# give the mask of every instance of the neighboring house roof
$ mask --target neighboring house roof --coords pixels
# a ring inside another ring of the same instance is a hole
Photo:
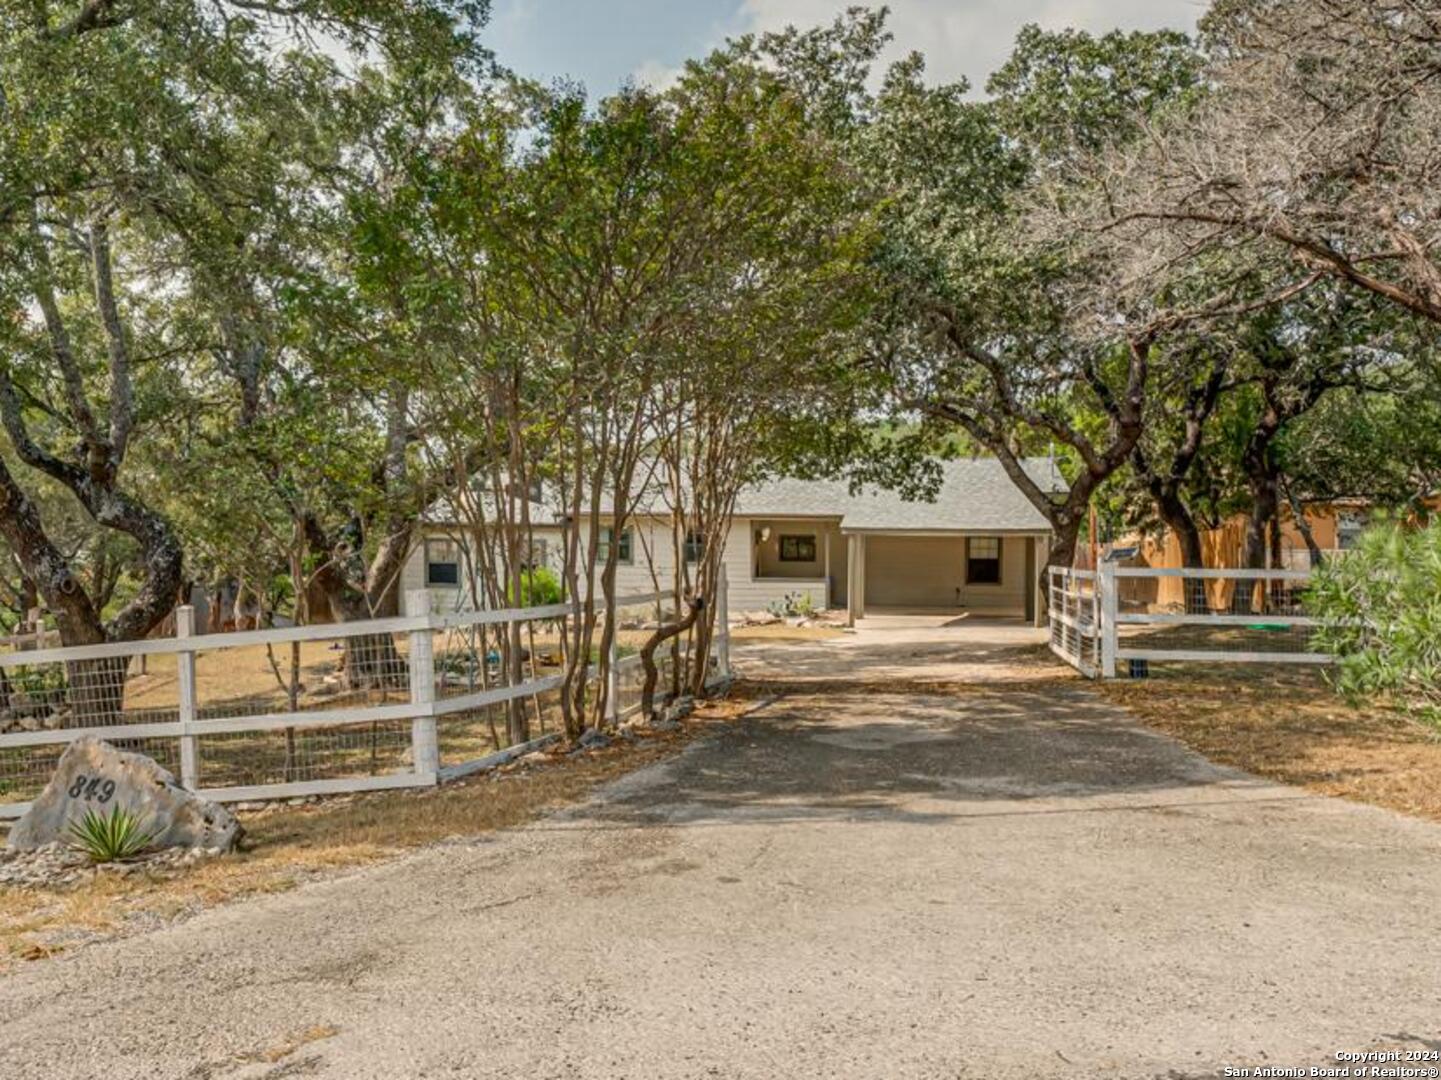
[[[842,531],[950,532],[1049,532],[1049,523],[1016,486],[995,458],[964,458],[939,462],[942,479],[933,501],[906,500],[897,492],[868,485],[853,494],[848,481],[781,478],[746,487],[739,495],[734,513],[739,517],[815,518],[838,519]],[[1051,458],[1029,458],[1020,464],[1044,491],[1065,491],[1067,486]],[[425,523],[437,525],[456,522],[455,512],[446,500],[438,500],[425,515]],[[531,518],[533,525],[558,525],[562,519],[555,508],[531,503]],[[669,514],[668,505],[658,491],[640,498],[639,513]],[[605,499],[601,513],[611,512],[610,499]]]
[[[446,526],[468,524],[468,515],[461,513],[448,496],[441,496],[431,503],[422,516],[421,520],[423,525]],[[561,523],[557,509],[543,503],[531,501],[529,505],[529,517],[533,526],[553,526]],[[487,494],[480,499],[479,509],[488,521],[494,521],[496,517],[494,498]]]
[[[846,481],[813,481],[782,478],[747,489],[739,495],[735,514],[750,517],[839,517],[842,531],[1049,532],[1049,523],[1010,479],[999,460],[991,458],[966,458],[939,462],[943,478],[933,501],[907,501],[898,492],[868,486],[853,495]],[[1032,458],[1020,462],[1028,475],[1045,491],[1064,491],[1067,486],[1050,458]]]

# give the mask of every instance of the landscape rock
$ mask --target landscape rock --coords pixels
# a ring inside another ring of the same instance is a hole
[[[9,848],[23,851],[36,850],[52,843],[69,844],[69,823],[81,820],[89,809],[106,815],[118,806],[139,817],[155,848],[215,848],[231,851],[242,836],[241,826],[226,809],[179,786],[173,775],[145,755],[122,751],[99,739],[86,737],[73,741],[62,756],[53,777],[25,815],[11,828]]]
[[[663,714],[663,719],[677,723],[694,711],[694,698],[690,695],[682,695],[666,708]]]
[[[99,873],[131,876],[142,874],[163,877],[172,876],[201,861],[222,854],[218,849],[172,848],[155,851],[121,862],[92,865],[84,854],[67,844],[54,842],[29,851],[0,850],[0,886],[23,888],[59,889],[77,885],[92,879]]]
[[[580,747],[587,749],[603,748],[610,745],[611,741],[610,737],[598,729],[589,728],[582,735],[579,740]]]
[[[744,626],[762,626],[780,624],[783,620],[781,616],[769,611],[758,610],[742,612],[739,622]]]

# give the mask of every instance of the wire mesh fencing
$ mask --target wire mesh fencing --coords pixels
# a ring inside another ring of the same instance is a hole
[[[0,817],[17,817],[48,782],[67,744],[88,734],[153,758],[191,788],[221,799],[268,798],[432,784],[564,732],[561,695],[568,650],[569,605],[431,614],[427,592],[409,597],[409,615],[361,622],[194,636],[191,609],[178,609],[175,637],[60,649],[38,635],[0,643]],[[612,616],[610,718],[638,706],[638,648],[667,613],[657,596],[619,600]],[[587,701],[599,701],[605,665],[589,664]],[[671,658],[658,656],[665,687],[671,678]]]

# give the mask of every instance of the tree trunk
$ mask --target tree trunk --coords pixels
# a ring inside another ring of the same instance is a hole
[[[392,615],[398,576],[408,550],[409,528],[405,530],[405,544],[397,537],[387,537],[365,575],[365,587],[357,587],[341,564],[357,561],[357,557],[341,555],[315,519],[308,516],[301,522],[308,546],[315,555],[329,560],[314,576],[314,582],[323,592],[333,620],[337,622],[359,622],[386,616],[387,607]],[[402,689],[408,686],[408,663],[400,656],[392,634],[363,634],[346,639],[343,668],[346,685],[351,689]]]
[[[1296,525],[1307,547],[1310,566],[1313,569],[1320,567],[1324,561],[1324,555],[1315,538],[1314,532],[1307,517],[1304,505],[1294,492],[1290,484],[1283,481],[1282,485]]]
[[[659,677],[659,670],[654,661],[654,654],[657,648],[666,641],[677,637],[692,627],[706,606],[704,597],[696,596],[688,601],[689,611],[686,616],[675,622],[660,626],[640,648],[640,657],[645,673],[641,699],[641,714],[648,720],[655,720],[654,696]]]
[[[508,667],[508,682],[510,686],[520,686],[525,680],[523,664],[522,627],[518,621],[512,621],[506,627],[506,647]],[[529,723],[524,699],[517,697],[509,702],[507,722],[509,744],[513,746],[529,741]],[[509,558],[511,604],[516,607],[524,607],[526,602],[524,596],[525,576],[517,541],[511,540]]]
[[[1080,530],[1081,518],[1059,515],[1052,520],[1052,536],[1048,547],[1047,560],[1041,572],[1043,581],[1049,581],[1048,571],[1052,568],[1070,568],[1073,563]]]
[[[1200,531],[1190,510],[1171,486],[1161,482],[1152,485],[1152,494],[1158,514],[1167,527],[1175,534],[1180,548],[1182,568],[1204,568],[1204,556]],[[1200,578],[1182,578],[1184,609],[1187,614],[1205,613],[1209,607],[1205,580]]]

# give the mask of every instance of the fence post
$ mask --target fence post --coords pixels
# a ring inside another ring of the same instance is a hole
[[[436,718],[433,711],[434,695],[434,662],[431,630],[428,624],[410,632],[409,673],[411,703],[416,706],[419,714],[412,719],[412,767],[417,776],[436,778],[439,770],[439,759]],[[405,599],[405,612],[408,617],[430,616],[432,603],[431,594],[427,589],[408,590]]]
[[[728,576],[725,564],[721,562],[717,579],[717,607],[716,611],[717,627],[716,640],[718,668],[718,678],[728,681],[731,677],[730,650],[730,639],[728,619]]]
[[[1104,678],[1116,677],[1116,655],[1118,646],[1117,625],[1118,603],[1114,560],[1101,559],[1098,567],[1097,588],[1100,606],[1099,632],[1101,637],[1101,673]]]
[[[197,715],[196,670],[196,654],[194,650],[183,648],[177,652],[178,718],[181,729],[180,744],[180,769],[182,786],[191,791],[199,790],[199,774],[198,737],[193,733]],[[186,604],[175,609],[175,638],[183,643],[195,635],[195,612],[193,606]]]

